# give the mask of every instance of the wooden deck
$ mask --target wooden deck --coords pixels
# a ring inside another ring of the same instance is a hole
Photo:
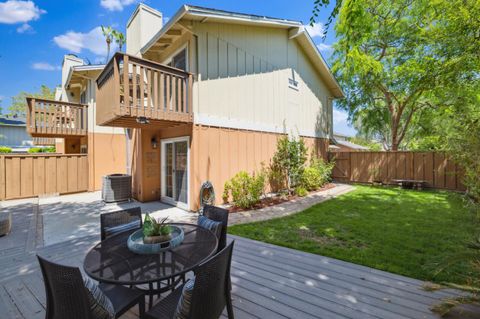
[[[429,310],[430,306],[436,303],[442,298],[456,294],[454,291],[428,292],[422,290],[420,281],[333,259],[254,241],[234,236],[229,237],[235,241],[232,270],[233,295],[236,318],[377,318],[381,319],[398,318],[437,318]],[[14,238],[4,237],[0,239],[0,318],[24,318],[29,319],[44,318],[45,296],[41,276],[35,256],[36,253],[61,263],[81,266],[86,253],[95,243],[99,239],[97,234],[41,248],[41,238],[34,230],[38,220],[34,211],[35,205],[25,204],[22,211],[15,214],[25,214],[23,219],[13,219],[25,225],[26,231],[13,234]],[[133,309],[121,318],[138,318],[138,309]],[[456,318],[467,318],[464,313]]]

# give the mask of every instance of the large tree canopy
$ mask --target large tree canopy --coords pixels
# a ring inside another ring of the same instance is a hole
[[[471,20],[478,19],[479,3],[474,0],[458,1],[436,0],[399,0],[394,2],[383,0],[343,0],[335,27],[338,41],[335,45],[333,69],[346,94],[346,98],[340,102],[340,106],[349,112],[351,119],[360,130],[377,135],[389,149],[397,150],[408,133],[412,122],[418,121],[418,114],[423,109],[437,107],[434,96],[436,92],[447,89],[451,82],[466,78],[473,78],[478,71],[478,52],[472,43],[478,32]],[[477,61],[473,61],[471,54],[477,54]],[[459,36],[458,40],[451,35]]]

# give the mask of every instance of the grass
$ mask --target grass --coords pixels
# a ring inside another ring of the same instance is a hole
[[[448,268],[447,272],[436,274],[439,266],[456,254],[467,250],[466,243],[472,240],[478,225],[475,217],[468,209],[464,208],[462,196],[456,193],[441,191],[417,191],[394,188],[383,188],[363,186],[356,186],[355,190],[339,197],[317,205],[295,215],[268,221],[233,226],[229,228],[229,233],[282,246],[331,257],[423,280],[466,284],[465,278],[472,270],[469,263],[456,263]]]

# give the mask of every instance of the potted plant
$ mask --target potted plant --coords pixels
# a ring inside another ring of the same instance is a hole
[[[146,244],[153,244],[170,241],[171,237],[172,230],[171,226],[164,224],[168,217],[165,218],[159,222],[158,222],[147,213],[144,220],[143,229],[143,236],[144,234],[143,242]]]

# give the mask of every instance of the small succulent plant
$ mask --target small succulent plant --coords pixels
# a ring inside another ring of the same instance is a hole
[[[143,233],[145,237],[161,236],[165,236],[169,235],[172,231],[171,227],[168,225],[164,224],[168,217],[165,218],[158,222],[152,217],[147,213],[144,220],[143,229]]]

